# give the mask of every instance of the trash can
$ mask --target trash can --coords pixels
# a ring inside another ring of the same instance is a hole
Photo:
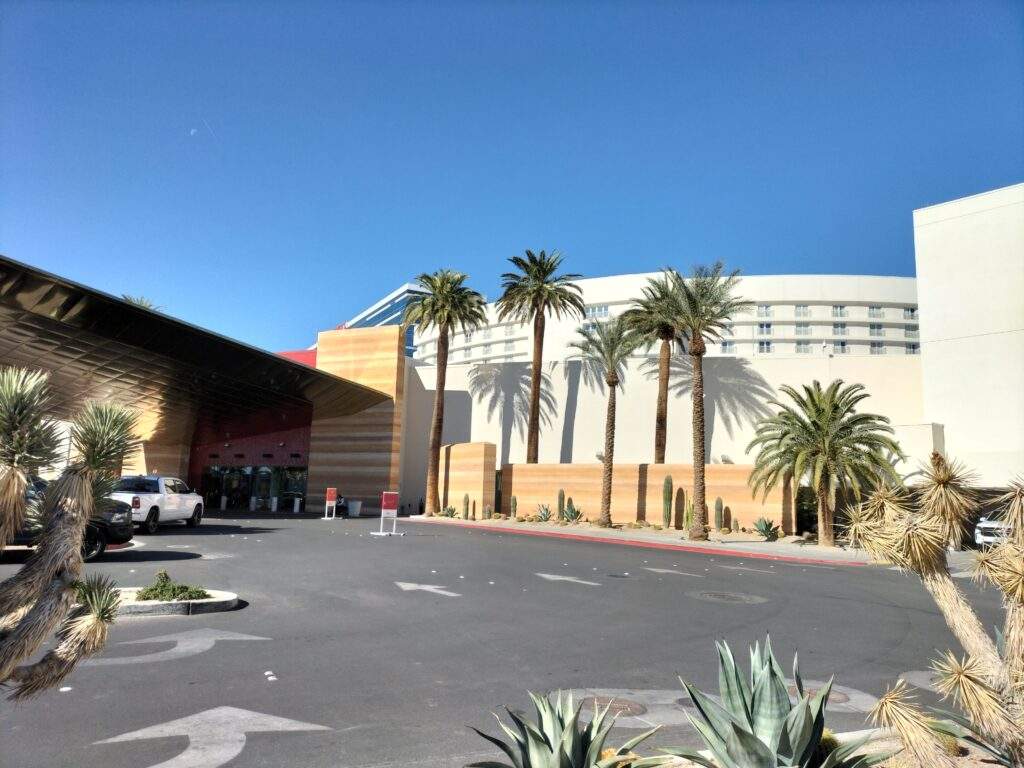
[[[361,514],[361,510],[362,502],[358,500],[349,500],[347,503],[347,513],[349,517],[359,517]]]

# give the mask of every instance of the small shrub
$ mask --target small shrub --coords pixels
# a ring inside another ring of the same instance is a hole
[[[719,529],[719,533],[723,535],[728,535],[732,533],[732,529],[728,527],[723,527]]]
[[[178,601],[208,599],[212,596],[202,587],[173,582],[166,570],[160,570],[156,574],[154,583],[140,590],[137,594],[136,599],[141,601],[145,600]]]
[[[569,497],[563,515],[563,520],[569,523],[578,523],[582,518],[583,514],[582,509],[575,506],[572,497]]]
[[[757,533],[763,537],[767,541],[772,542],[778,539],[780,531],[779,526],[772,521],[762,517],[756,521],[754,526]]]
[[[547,522],[551,520],[552,512],[549,506],[545,504],[539,504],[537,507],[537,511],[535,517],[536,520],[542,522]]]
[[[441,513],[441,517],[453,518],[457,515],[454,506],[448,505]]]

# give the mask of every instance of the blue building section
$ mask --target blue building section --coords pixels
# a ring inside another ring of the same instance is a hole
[[[402,317],[406,307],[413,298],[424,293],[421,289],[412,284],[405,284],[358,314],[344,325],[349,328],[374,327],[392,325],[400,325]],[[414,326],[406,330],[405,349],[407,356],[412,356],[414,351],[413,341],[414,333]]]

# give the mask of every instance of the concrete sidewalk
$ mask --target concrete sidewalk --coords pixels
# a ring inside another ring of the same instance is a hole
[[[816,545],[786,541],[767,542],[753,536],[720,541],[701,542],[688,540],[682,531],[660,531],[645,529],[611,529],[588,525],[562,526],[540,523],[520,523],[503,520],[493,521],[466,521],[456,518],[425,517],[417,515],[406,518],[409,522],[453,526],[522,535],[528,535],[659,549],[713,554],[723,556],[778,560],[811,564],[845,566],[861,566],[873,564],[870,556],[862,550],[821,547]]]

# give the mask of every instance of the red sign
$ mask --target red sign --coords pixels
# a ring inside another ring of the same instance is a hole
[[[337,489],[333,487],[328,487],[326,490],[326,501],[328,504],[332,504],[336,503],[337,495]]]
[[[395,492],[384,491],[381,496],[382,517],[396,517],[399,500],[399,494]]]

